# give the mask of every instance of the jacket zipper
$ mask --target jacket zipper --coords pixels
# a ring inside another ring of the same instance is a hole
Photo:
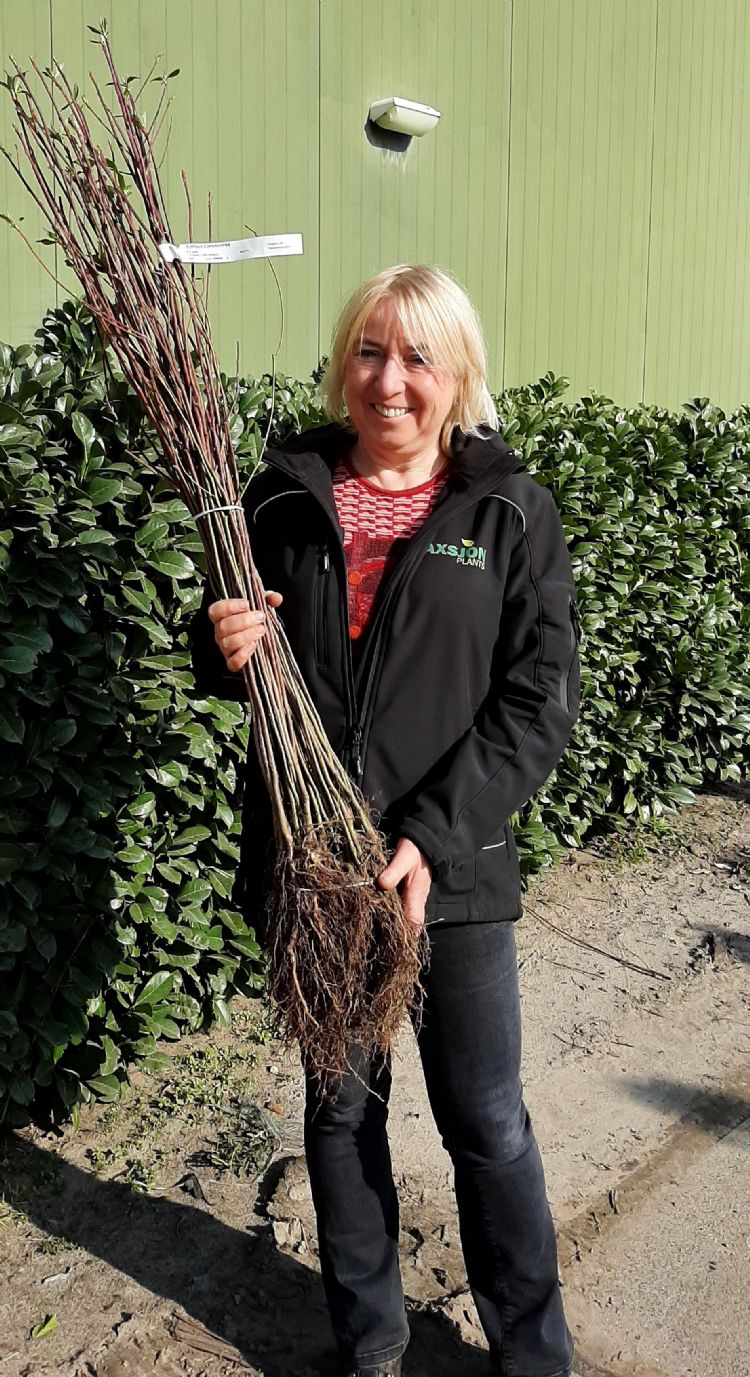
[[[347,703],[347,735],[342,763],[355,783],[360,784],[364,773],[364,763],[375,695],[374,686],[380,675],[383,657],[384,632],[388,613],[392,608],[396,593],[401,590],[424,549],[425,536],[431,536],[447,520],[472,506],[505,479],[496,475],[459,504],[446,509],[440,504],[414,536],[391,575],[384,597],[370,630],[368,653],[369,667],[364,681],[360,707],[357,699],[350,634],[346,574],[346,560],[340,528],[317,494],[296,474],[290,475],[286,469],[267,456],[266,463],[295,478],[322,509],[334,530],[336,538],[335,546],[342,573],[340,584],[342,591],[340,605],[344,634],[345,684]]]
[[[330,557],[326,545],[320,545],[318,555],[318,576],[315,587],[314,609],[315,617],[315,654],[317,663],[323,666],[328,665],[329,657],[328,629],[326,615],[330,566]]]
[[[570,660],[561,682],[560,697],[561,704],[569,714],[570,709],[569,698],[569,682],[580,637],[580,625],[576,601],[572,597],[569,602],[570,634]]]
[[[473,505],[504,480],[495,477],[490,483],[475,491],[463,502],[444,511],[437,508],[415,535],[392,574],[382,602],[370,632],[371,640],[367,656],[369,663],[367,675],[363,688],[359,721],[355,723],[352,739],[356,741],[358,773],[352,773],[356,783],[360,783],[364,770],[364,764],[377,686],[384,657],[385,633],[395,599],[404,587],[425,549],[427,541],[445,522]]]

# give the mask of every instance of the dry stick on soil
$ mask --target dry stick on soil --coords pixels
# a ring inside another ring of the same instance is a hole
[[[98,109],[85,105],[59,65],[43,71],[33,62],[34,81],[14,63],[6,84],[15,109],[15,130],[26,164],[2,150],[51,227],[52,234],[81,283],[84,302],[138,397],[160,445],[162,468],[195,519],[204,544],[209,581],[218,598],[241,597],[267,614],[267,632],[243,674],[251,709],[254,742],[272,804],[276,849],[268,905],[270,944],[270,990],[285,1036],[298,1042],[307,1066],[328,1092],[347,1067],[351,1041],[385,1054],[406,1011],[418,1002],[420,945],[396,894],[379,890],[374,883],[387,861],[384,846],[365,801],[334,754],[292,654],[280,619],[266,606],[264,590],[252,558],[226,400],[211,339],[204,283],[179,261],[161,262],[157,246],[173,243],[149,127],[138,113],[128,86],[118,75],[104,28],[98,32],[113,94],[111,106],[92,76]],[[105,133],[104,149],[94,141],[88,114]],[[33,92],[40,88],[52,112],[47,116]]]
[[[525,904],[525,911],[529,913],[550,929],[575,944],[585,949],[605,957],[625,967],[643,975],[668,981],[671,980],[671,976],[667,973],[640,965],[599,947],[561,928],[536,910]]]

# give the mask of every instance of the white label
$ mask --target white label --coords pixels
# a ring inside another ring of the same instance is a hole
[[[202,243],[185,243],[177,245],[166,242],[159,244],[158,251],[165,262],[181,261],[187,263],[222,263],[269,257],[298,255],[303,253],[302,234],[289,234],[261,236],[239,240]]]

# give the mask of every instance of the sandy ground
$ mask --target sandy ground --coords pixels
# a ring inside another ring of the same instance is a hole
[[[561,1278],[582,1377],[750,1377],[750,883],[750,798],[742,790],[700,797],[658,842],[635,834],[630,853],[596,843],[532,887],[517,931],[524,1006],[526,1095],[544,1158],[560,1244]],[[330,1340],[317,1268],[314,1224],[300,1139],[302,1095],[296,1064],[271,1043],[257,1045],[258,1007],[246,1006],[231,1031],[177,1045],[174,1077],[136,1077],[122,1105],[88,1111],[60,1138],[23,1132],[0,1146],[0,1377],[310,1377],[327,1364]],[[391,1121],[393,1153],[402,1204],[402,1265],[412,1327],[406,1377],[487,1374],[487,1358],[463,1272],[448,1162],[432,1125],[413,1041],[405,1035],[399,1048]],[[32,1329],[50,1318],[49,1333],[31,1338]]]

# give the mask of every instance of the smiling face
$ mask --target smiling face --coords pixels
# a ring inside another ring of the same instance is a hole
[[[344,391],[349,415],[364,449],[374,458],[437,458],[441,452],[440,439],[441,431],[454,403],[455,385],[451,375],[433,368],[420,354],[406,335],[393,301],[385,296],[371,311],[346,363],[344,379]]]

